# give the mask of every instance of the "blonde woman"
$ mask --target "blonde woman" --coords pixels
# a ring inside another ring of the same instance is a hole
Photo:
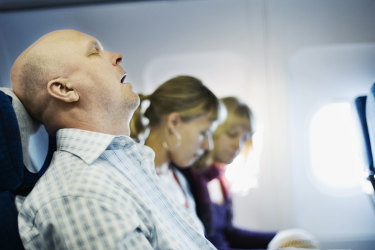
[[[161,185],[164,189],[168,197],[173,200],[176,205],[185,210],[191,217],[195,218],[195,222],[203,228],[195,213],[195,203],[184,177],[173,165],[177,165],[183,168],[189,166],[203,154],[203,152],[212,148],[211,137],[211,132],[213,124],[217,120],[219,111],[219,101],[215,95],[198,79],[190,76],[178,76],[167,81],[160,85],[151,95],[140,95],[141,103],[140,107],[135,113],[131,122],[131,136],[141,141],[144,140],[145,144],[153,149],[155,153],[155,164],[156,172],[160,179]]]
[[[227,116],[225,121],[217,128],[213,134],[214,147],[198,160],[191,169],[184,171],[185,175],[188,179],[197,204],[197,213],[204,225],[206,236],[218,249],[266,249],[268,244],[275,236],[277,232],[264,232],[244,230],[235,227],[232,223],[232,206],[231,195],[225,180],[224,174],[227,164],[231,163],[243,148],[246,142],[250,142],[253,129],[251,123],[251,112],[248,106],[234,97],[227,97],[221,99],[227,110]]]

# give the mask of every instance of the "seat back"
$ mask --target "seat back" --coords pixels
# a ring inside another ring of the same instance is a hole
[[[369,171],[372,172],[374,171],[374,167],[372,151],[368,127],[366,115],[366,110],[367,96],[360,96],[354,99],[356,100],[354,101],[357,112],[362,133],[363,142],[362,144],[364,147],[364,157],[366,165],[367,166]]]
[[[15,198],[17,195],[26,196],[31,190],[39,178],[44,172],[51,161],[52,155],[56,148],[56,142],[54,137],[48,135],[43,126],[32,119],[27,112],[20,101],[10,88],[0,88],[0,187],[0,249],[23,249],[18,230],[17,217],[18,213],[15,203]]]
[[[369,139],[371,146],[372,158],[373,156],[372,168],[369,168],[369,177],[368,177],[371,182],[374,189],[375,191],[375,177],[374,179],[375,171],[374,167],[375,151],[375,84],[373,84],[367,97],[366,106],[366,116],[368,128],[369,135]]]

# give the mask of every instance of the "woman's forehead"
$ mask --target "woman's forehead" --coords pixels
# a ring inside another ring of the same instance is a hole
[[[245,117],[240,117],[236,115],[228,115],[227,120],[223,123],[228,127],[245,127],[250,129],[250,120]]]

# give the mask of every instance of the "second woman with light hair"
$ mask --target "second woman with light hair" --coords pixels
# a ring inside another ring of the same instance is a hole
[[[162,187],[169,198],[173,200],[175,204],[181,208],[185,207],[187,212],[187,216],[193,217],[195,222],[203,230],[202,226],[196,215],[195,208],[195,204],[184,176],[173,166],[188,167],[206,151],[212,149],[211,134],[215,122],[218,118],[220,103],[216,96],[198,79],[190,76],[178,76],[167,81],[160,85],[151,95],[140,95],[141,102],[140,106],[133,116],[131,123],[131,136],[140,141],[144,141],[145,144],[153,149],[155,153],[155,166],[157,175],[159,175]]]
[[[183,171],[189,182],[196,201],[197,213],[205,227],[205,233],[207,238],[220,250],[240,249],[276,249],[289,247],[294,248],[307,248],[317,249],[318,243],[310,233],[300,229],[292,229],[282,230],[278,232],[274,231],[269,231],[249,230],[237,227],[233,223],[233,218],[232,197],[228,183],[225,177],[225,172],[228,165],[241,153],[246,153],[251,145],[251,140],[253,132],[253,118],[251,110],[246,104],[235,97],[226,97],[221,99],[226,108],[227,114],[225,121],[219,125],[213,134],[213,146],[212,150],[208,150],[199,160],[195,162],[192,168]]]

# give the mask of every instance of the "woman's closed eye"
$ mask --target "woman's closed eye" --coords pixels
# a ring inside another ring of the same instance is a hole
[[[202,131],[201,134],[204,138],[210,136],[211,135],[211,131],[209,128],[208,130]]]
[[[234,138],[238,136],[240,134],[236,131],[227,131],[227,135],[231,138]]]

